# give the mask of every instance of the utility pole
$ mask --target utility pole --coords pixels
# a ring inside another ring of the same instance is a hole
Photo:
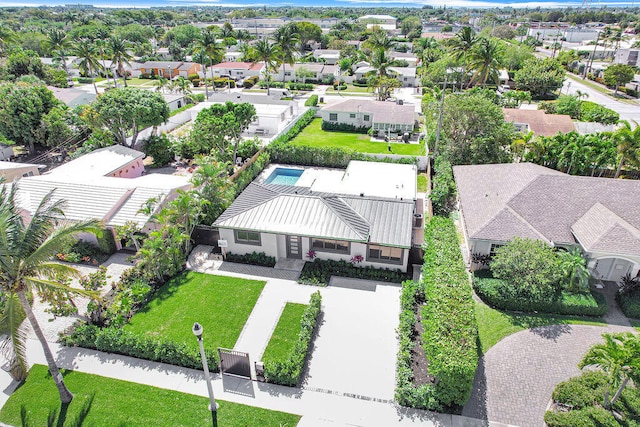
[[[598,31],[597,36],[596,43],[595,41],[594,49],[588,61],[583,75],[583,79],[585,79],[592,66],[593,61],[600,37],[600,31]]]
[[[445,72],[445,79],[442,92],[440,105],[437,125],[436,134],[436,139],[434,149],[434,159],[437,155],[439,142],[440,138],[442,123],[442,119],[444,102],[448,76]]]

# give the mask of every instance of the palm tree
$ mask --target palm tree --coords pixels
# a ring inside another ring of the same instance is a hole
[[[381,50],[387,52],[395,46],[395,42],[388,37],[385,31],[381,30],[376,30],[371,34],[366,42],[366,44],[370,47],[372,51]]]
[[[112,58],[112,64],[115,65],[119,75],[123,77],[125,87],[127,87],[127,79],[126,77],[127,73],[124,67],[125,65],[130,66],[130,61],[134,58],[128,51],[128,44],[126,40],[118,36],[111,36],[107,41],[108,48]]]
[[[192,93],[191,90],[191,85],[192,85],[190,81],[182,76],[178,76],[174,81],[175,87],[178,92],[184,95],[189,95]]]
[[[209,58],[212,65],[216,64],[222,61],[225,49],[217,40],[215,33],[208,29],[204,29],[201,34],[200,39],[196,40],[196,50],[206,54]],[[206,70],[203,63],[203,71],[206,95],[208,99],[208,92],[206,84]],[[215,92],[215,86],[214,81],[213,68],[210,68],[213,92]]]
[[[283,66],[283,82],[286,82],[286,64],[289,64],[292,68],[295,61],[295,53],[297,49],[296,47],[300,40],[295,25],[288,24],[278,28],[272,35],[274,41],[279,48],[280,52],[280,60]]]
[[[618,163],[614,178],[618,178],[621,172],[623,165],[629,162],[635,164],[636,166],[640,166],[640,127],[636,122],[636,127],[632,130],[630,123],[624,120],[620,122],[624,125],[616,130],[613,136],[616,143],[617,143]]]
[[[497,84],[499,81],[499,70],[502,62],[504,51],[504,45],[496,39],[492,39],[481,37],[470,53],[470,68],[476,70],[469,83],[469,87],[474,83],[484,85],[489,79]]]
[[[107,71],[108,69],[106,66],[106,56],[109,52],[108,49],[109,49],[107,40],[98,38],[95,41],[96,48],[100,56],[102,63],[102,67],[108,75],[108,79],[110,74],[113,79],[114,88],[118,86],[116,80],[114,72],[110,73]],[[113,71],[112,67],[109,71]],[[112,65],[113,67],[113,62]]]
[[[85,75],[89,76],[92,80],[95,92],[98,94],[98,90],[95,81],[94,73],[102,68],[101,64],[99,63],[98,54],[94,44],[87,39],[82,39],[75,45],[74,54],[79,58],[79,70]]]
[[[464,86],[467,70],[467,57],[469,53],[477,43],[478,39],[475,33],[471,28],[472,27],[465,26],[450,40],[450,48],[454,58],[458,61],[463,60],[463,70],[460,88],[462,89]]]
[[[575,96],[576,96],[578,101],[577,106],[578,110],[576,114],[576,118],[580,119],[580,115],[582,100],[582,98],[586,98],[585,99],[589,97],[589,93],[587,92],[583,92],[580,90],[576,90],[575,92]]]
[[[60,59],[63,68],[68,77],[68,69],[66,61],[66,57],[65,52],[70,49],[72,44],[66,33],[60,29],[52,28],[47,33],[47,38],[44,42],[47,49],[53,53],[54,51]]]
[[[590,274],[587,265],[587,261],[583,256],[582,251],[577,246],[568,251],[560,251],[558,254],[560,266],[565,273],[565,276],[568,281],[568,290],[575,292],[581,292],[589,289],[589,282]]]
[[[269,84],[270,72],[275,70],[277,68],[278,60],[281,56],[279,46],[275,44],[271,43],[267,40],[261,39],[256,44],[254,48],[254,62],[263,62],[265,66],[264,73],[265,71],[265,77],[267,88],[267,95],[269,95]]]
[[[586,366],[596,366],[601,368],[609,377],[609,386],[605,393],[603,406],[608,409],[612,407],[628,383],[631,378],[635,381],[640,380],[640,335],[635,335],[629,331],[624,333],[610,334],[602,334],[605,340],[605,344],[598,344],[590,348],[582,360],[579,365],[581,369]],[[610,393],[615,387],[616,391],[610,402],[608,401]]]
[[[413,43],[416,44],[417,42],[416,52],[419,56],[422,62],[423,66],[431,63],[436,61],[441,55],[442,51],[441,47],[439,43],[436,39],[432,37],[422,38],[418,39]]]
[[[520,137],[515,138],[511,145],[511,150],[514,155],[514,159],[515,163],[520,162],[524,159],[524,155],[526,150],[529,146],[534,136],[534,131],[530,131],[525,134],[519,133]]]
[[[156,91],[164,93],[164,89],[165,89],[168,83],[168,79],[165,78],[161,76],[158,76],[154,83],[154,86],[156,86]]]
[[[29,303],[29,293],[50,296],[46,301],[56,298],[68,298],[72,295],[82,295],[94,297],[94,293],[76,289],[65,284],[64,280],[72,276],[80,277],[80,272],[68,266],[50,261],[51,257],[62,250],[77,234],[85,232],[99,232],[99,221],[90,221],[71,223],[64,221],[63,201],[54,201],[52,192],[46,195],[40,203],[29,222],[23,219],[15,202],[15,186],[9,190],[5,187],[0,192],[0,233],[3,237],[0,241],[0,288],[5,296],[5,304],[0,320],[0,332],[7,335],[5,349],[10,349],[13,374],[22,379],[26,376],[27,366],[25,355],[25,334],[21,324],[27,317],[43,349],[51,375],[58,389],[62,404],[68,404],[73,398],[73,394],[68,390],[60,373],[48,344]]]

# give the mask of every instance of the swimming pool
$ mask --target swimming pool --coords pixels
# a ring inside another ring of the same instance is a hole
[[[304,170],[300,169],[284,168],[276,168],[267,178],[264,182],[266,184],[288,185],[292,186],[296,184],[301,175],[303,174]]]

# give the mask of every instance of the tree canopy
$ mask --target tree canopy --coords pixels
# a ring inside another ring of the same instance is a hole
[[[562,87],[565,76],[565,71],[561,64],[558,60],[549,58],[541,59],[534,58],[528,60],[523,64],[522,68],[515,73],[514,80],[518,89],[529,91],[534,99],[540,98]]]

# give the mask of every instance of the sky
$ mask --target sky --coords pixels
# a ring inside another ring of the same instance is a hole
[[[583,0],[541,0],[537,1],[517,0],[367,0],[270,0],[259,3],[255,0],[0,0],[0,6],[38,6],[42,5],[51,6],[69,4],[91,4],[101,7],[150,7],[173,6],[220,6],[231,7],[268,6],[292,6],[357,7],[421,7],[425,5],[430,5],[436,7],[483,7],[508,6],[518,8],[534,8],[539,6],[544,8],[567,7],[579,7],[583,4]],[[640,0],[591,0],[592,7],[611,6],[629,6],[640,5]]]

